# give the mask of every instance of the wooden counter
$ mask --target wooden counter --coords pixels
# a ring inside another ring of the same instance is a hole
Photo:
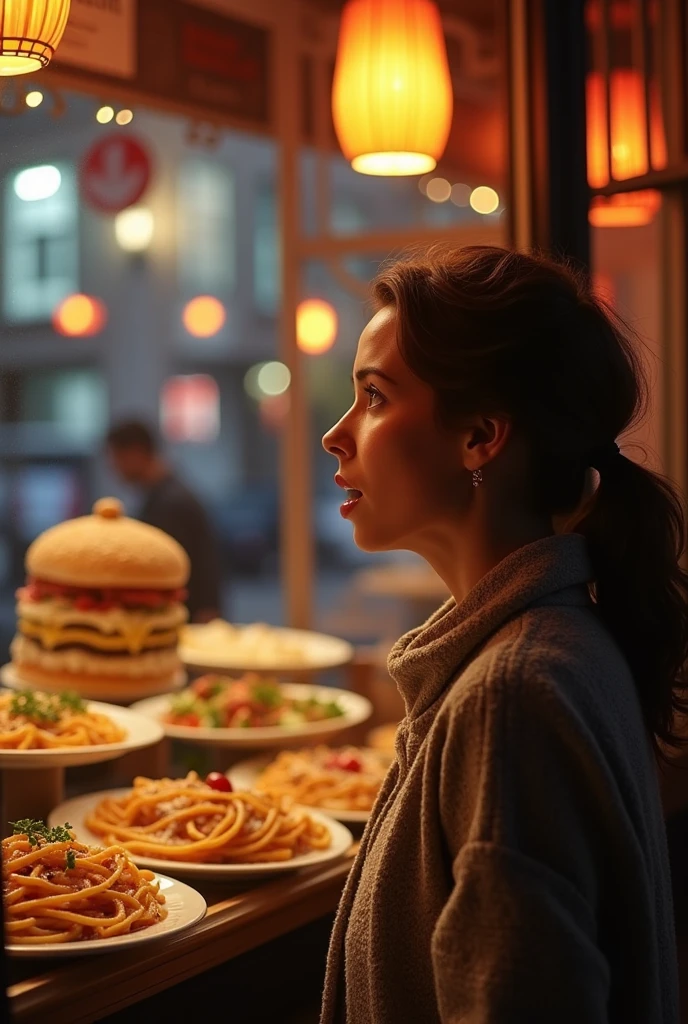
[[[9,964],[9,995],[13,1024],[88,1024],[121,1010],[333,912],[336,908],[356,847],[355,843],[348,855],[339,861],[285,876],[242,891],[215,884],[193,884],[208,901],[208,913],[202,922],[187,931],[133,950],[110,955],[95,955],[65,960],[11,960]]]

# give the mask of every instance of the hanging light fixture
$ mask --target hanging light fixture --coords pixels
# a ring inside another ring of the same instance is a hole
[[[433,170],[445,149],[451,125],[453,105],[452,87],[439,11],[433,0],[347,0],[342,13],[335,70],[332,103],[335,128],[342,151],[357,172],[393,176],[423,174]]]
[[[604,76],[599,72],[589,72],[586,81],[587,136],[587,172],[591,188],[601,188],[609,183],[608,139],[611,135],[611,166],[613,179],[620,180],[645,174],[651,165],[662,168],[666,163],[666,144],[657,89],[650,87],[650,138],[651,156],[648,152],[644,80],[640,72],[630,67],[611,70],[609,78],[610,133],[607,128],[607,100]],[[647,190],[617,194],[609,197],[597,196],[592,199],[589,215],[590,224],[599,227],[640,226],[651,222],[661,204],[661,195],[655,190]]]
[[[15,76],[32,72],[48,65],[64,33],[70,10],[71,0],[0,0],[0,76]]]

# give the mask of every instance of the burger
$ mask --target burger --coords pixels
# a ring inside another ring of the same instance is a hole
[[[29,546],[26,556],[27,583],[17,591],[17,632],[11,644],[12,663],[19,681],[48,690],[72,689],[96,697],[100,689],[121,685],[124,692],[162,692],[172,686],[182,667],[176,651],[180,630],[187,618],[184,587],[189,577],[189,560],[183,548],[163,531],[124,516],[120,501],[105,497],[94,504],[93,514],[66,521],[45,531]]]

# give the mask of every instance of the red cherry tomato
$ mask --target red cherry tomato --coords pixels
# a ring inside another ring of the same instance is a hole
[[[206,777],[205,781],[208,786],[220,792],[232,792],[233,788],[229,779],[221,773],[217,772],[211,772]]]

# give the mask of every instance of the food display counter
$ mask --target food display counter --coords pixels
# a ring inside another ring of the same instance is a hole
[[[96,958],[75,956],[64,961],[14,960],[9,963],[9,998],[14,1024],[85,1024],[103,1019],[222,964],[229,966],[234,958],[334,912],[347,876],[355,850],[355,844],[339,861],[303,871],[239,891],[220,885],[196,885],[208,902],[206,917],[191,929],[146,947],[144,959],[138,951],[115,953]]]

